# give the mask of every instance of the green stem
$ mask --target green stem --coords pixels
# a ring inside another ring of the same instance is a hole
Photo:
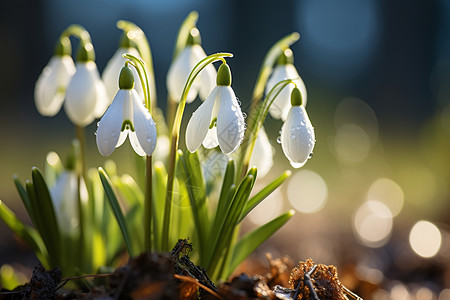
[[[89,32],[82,26],[77,24],[73,24],[66,28],[62,33],[60,37],[61,38],[67,37],[74,36],[80,39],[83,45],[85,45],[91,43],[91,38]]]
[[[79,126],[75,124],[76,133],[76,137],[80,144],[80,158],[79,156],[80,162],[77,162],[77,168],[76,166],[77,171],[83,178],[87,178],[86,175],[86,145],[85,132],[84,127]]]
[[[232,57],[232,53],[217,53],[209,56],[200,61],[192,70],[188,78],[183,90],[180,103],[178,104],[172,129],[172,133],[171,148],[169,156],[169,164],[165,205],[162,232],[162,250],[168,251],[170,219],[171,215],[173,191],[175,171],[176,161],[176,155],[178,148],[179,136],[182,118],[183,116],[187,98],[187,96],[195,78],[196,78],[200,71],[204,69],[208,65],[219,60],[224,60],[224,57]]]
[[[256,112],[254,117],[248,125],[248,130],[249,134],[247,138],[248,143],[244,143],[247,145],[244,151],[244,155],[239,158],[237,164],[237,170],[240,173],[236,180],[241,180],[245,175],[247,173],[251,157],[257,137],[258,133],[264,122],[268,114],[270,106],[271,106],[276,98],[286,86],[292,83],[295,85],[293,81],[295,79],[287,79],[279,82],[272,88],[265,98],[261,105],[256,108]]]
[[[152,229],[151,231],[152,223],[152,209],[153,201],[152,192],[153,194],[152,187],[152,156],[147,156],[146,161],[146,179],[145,202],[145,206],[144,219],[145,227],[144,231],[145,237],[145,251],[152,251]]]

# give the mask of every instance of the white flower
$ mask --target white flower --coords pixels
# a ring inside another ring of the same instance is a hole
[[[78,174],[73,170],[64,170],[58,178],[54,186],[50,189],[50,193],[55,211],[59,227],[63,234],[68,235],[73,235],[78,232],[79,218],[79,203],[78,196],[83,203],[88,200],[88,192],[84,181],[81,177],[80,185],[81,183],[80,189],[78,189]]]
[[[292,51],[288,49],[281,54],[288,57],[281,57],[280,63],[276,65],[271,76],[268,81],[266,87],[266,96],[274,86],[281,81],[288,79],[292,79],[299,89],[302,95],[302,105],[306,107],[307,99],[307,94],[306,87],[299,75],[295,67],[292,63]],[[278,119],[286,120],[287,115],[291,106],[290,99],[291,93],[295,85],[289,84],[277,96],[272,104],[269,108],[269,112],[273,118]]]
[[[88,125],[96,118],[100,117],[106,109],[109,101],[108,101],[104,86],[100,78],[97,67],[94,61],[88,60],[90,61],[80,61],[76,63],[76,71],[69,83],[66,94],[66,99],[64,103],[64,108],[67,115],[72,122],[77,125],[83,127]]]
[[[49,62],[40,75],[36,83],[35,92],[35,103],[38,110],[41,115],[50,117],[56,115],[60,110],[64,99],[67,86],[75,71],[75,65],[70,55],[54,55]]]
[[[185,85],[190,73],[197,63],[206,57],[206,54],[200,44],[198,31],[195,27],[191,32],[186,47],[177,56],[169,68],[166,82],[169,95],[175,102],[179,102]],[[214,67],[211,64],[202,70],[195,80],[191,88],[187,97],[187,103],[191,103],[196,98],[197,94],[200,94],[201,99],[205,100],[215,85],[216,71]]]
[[[134,81],[133,85],[121,86],[114,99],[111,105],[99,122],[96,137],[97,146],[100,153],[104,156],[108,156],[113,152],[115,148],[123,144],[127,136],[129,136],[131,145],[137,154],[141,156],[147,155],[151,155],[155,149],[157,140],[156,126],[148,110],[144,105],[137,92],[133,89]],[[133,76],[130,68],[124,66],[120,76]]]
[[[281,145],[284,153],[293,167],[298,168],[304,165],[309,158],[311,157],[315,143],[315,138],[314,129],[310,121],[304,106],[301,105],[301,100],[300,91],[296,88],[292,92],[292,98],[296,98],[300,100],[292,100],[292,106],[282,127],[281,132]]]
[[[108,105],[112,102],[119,88],[118,84],[119,76],[121,70],[127,60],[121,55],[128,53],[139,58],[140,58],[139,52],[135,48],[131,47],[127,48],[120,47],[116,51],[107,64],[102,74],[102,80],[105,86],[108,97],[110,101]],[[136,81],[135,88],[142,100],[144,96],[142,86],[140,80]],[[139,78],[136,70],[133,68],[132,70],[135,78]]]
[[[257,167],[258,173],[258,177],[261,178],[265,176],[270,170],[273,164],[273,159],[274,151],[272,146],[270,143],[266,133],[263,127],[261,127],[257,136],[252,154],[249,165]]]
[[[187,126],[186,133],[186,146],[190,152],[195,152],[202,143],[208,148],[214,147],[218,145],[223,153],[229,154],[235,151],[239,146],[244,136],[245,128],[244,118],[234,92],[231,86],[231,74],[228,65],[222,63],[217,76],[217,85],[206,99],[193,114]],[[228,75],[228,80],[225,79]]]

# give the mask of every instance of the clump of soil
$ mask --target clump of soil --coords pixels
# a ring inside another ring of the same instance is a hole
[[[305,262],[300,262],[298,266],[289,274],[288,268],[282,259],[273,259],[269,256],[270,271],[264,275],[249,276],[244,273],[216,287],[203,268],[195,264],[188,258],[193,246],[186,240],[180,240],[170,253],[145,253],[132,259],[125,265],[116,269],[113,273],[88,276],[82,276],[84,281],[88,277],[102,277],[83,285],[85,290],[70,290],[61,288],[70,280],[80,280],[80,278],[63,278],[59,269],[47,271],[40,265],[36,266],[30,282],[11,291],[0,290],[0,300],[11,299],[53,299],[57,300],[74,299],[98,299],[107,300],[122,299],[126,300],[153,299],[181,299],[185,300],[204,299],[231,299],[235,300],[254,299],[332,299],[343,300],[348,298],[344,294],[349,292],[340,282],[337,276],[337,271],[334,266],[316,265],[309,259]],[[284,287],[287,283],[289,277],[290,287]]]

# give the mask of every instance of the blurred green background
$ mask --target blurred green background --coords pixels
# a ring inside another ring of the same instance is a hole
[[[276,1],[136,0],[130,1],[82,0],[78,1],[56,0],[17,1],[3,2],[0,14],[0,54],[3,59],[0,80],[0,137],[2,145],[0,155],[0,199],[26,219],[12,180],[13,173],[23,180],[30,178],[31,166],[43,167],[46,153],[54,150],[64,157],[74,136],[74,129],[62,110],[55,118],[45,118],[39,115],[34,105],[33,93],[35,81],[52,54],[54,44],[60,33],[71,23],[81,24],[91,33],[100,72],[116,49],[120,34],[114,23],[120,19],[132,21],[144,30],[152,46],[159,106],[165,109],[165,79],[171,60],[177,29],[190,10],[197,10],[200,16],[198,25],[207,54],[222,51],[232,52],[235,56],[228,61],[233,73],[233,86],[246,112],[259,67],[266,52],[273,43],[288,33],[298,31],[302,38],[292,47],[296,66],[308,89],[308,113],[315,128],[317,141],[313,158],[301,169],[265,204],[266,208],[252,214],[246,224],[250,229],[274,212],[294,207],[298,212],[290,222],[255,254],[256,259],[269,250],[276,256],[288,254],[294,261],[311,257],[317,262],[337,265],[348,286],[375,299],[400,299],[399,295],[424,299],[450,298],[450,2],[445,0],[377,1],[343,0],[339,1],[289,0]],[[13,237],[4,225],[0,223],[0,264],[20,262],[32,267],[36,261]],[[276,152],[276,163],[267,179],[276,177],[282,170],[290,168],[276,139],[282,123],[269,118],[265,126]],[[87,129],[89,155],[88,166],[99,167],[105,161],[96,150],[94,136],[96,125],[92,124]],[[119,172],[129,171],[131,162],[128,149],[118,149],[111,158],[120,160]],[[411,230],[419,220],[429,221]]]

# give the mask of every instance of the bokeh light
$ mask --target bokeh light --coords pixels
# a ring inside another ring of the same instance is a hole
[[[442,238],[441,234],[438,228],[432,223],[428,221],[421,220],[416,223],[412,228],[410,232],[409,239],[410,245],[414,252],[420,256],[425,258],[429,258],[435,256],[439,251],[441,246]]]
[[[292,176],[289,182],[287,193],[289,202],[297,211],[305,213],[315,213],[321,210],[327,201],[328,191],[327,185],[321,176],[315,172],[308,170],[301,170]]]
[[[265,199],[249,213],[248,217],[250,221],[256,225],[262,225],[266,223],[280,214],[282,210],[284,201],[283,196],[280,189],[276,189]],[[256,186],[254,191],[259,191],[264,186]]]
[[[404,200],[403,190],[401,188],[397,183],[392,180],[385,178],[380,178],[375,180],[369,189],[367,196],[367,200],[379,201],[386,205],[390,210],[393,216],[397,216],[400,212],[403,206]]]
[[[365,245],[371,247],[379,247],[385,244],[390,236],[393,224],[392,213],[386,205],[378,201],[366,201],[359,207],[354,216],[354,223],[353,223],[355,232],[360,241]]]
[[[369,137],[363,129],[357,125],[353,124],[345,124],[340,127],[337,131],[335,138],[335,147],[336,153],[339,159],[344,162],[349,163],[356,163],[361,161],[365,159],[368,155],[371,148],[371,142]]]
[[[405,285],[401,283],[396,283],[391,290],[391,298],[389,299],[404,300],[410,300],[410,295]]]

